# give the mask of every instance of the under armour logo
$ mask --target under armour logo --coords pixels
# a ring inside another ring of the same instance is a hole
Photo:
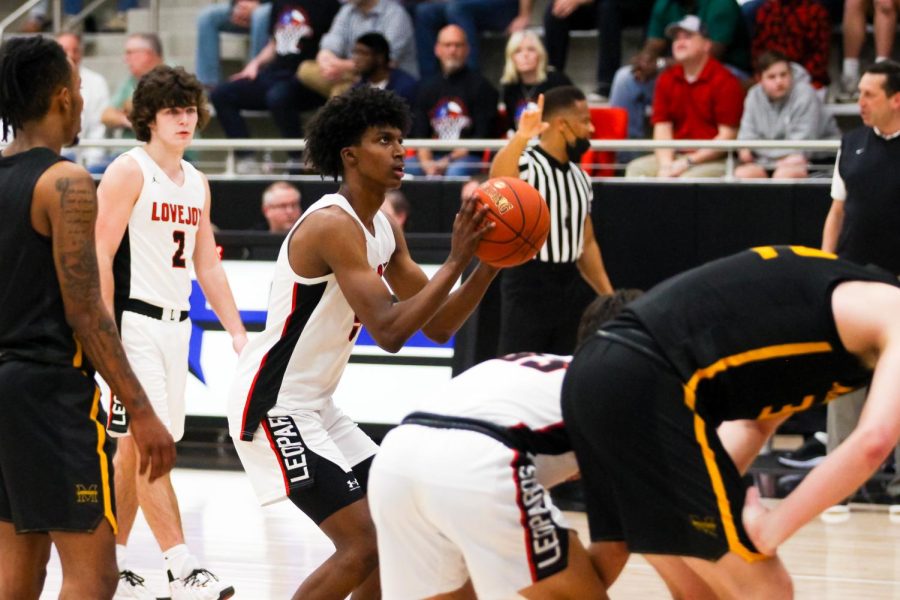
[[[156,183],[158,184],[160,182],[156,179],[158,178],[154,175],[153,174],[151,183]]]
[[[864,152],[864,148],[859,148],[855,150],[855,153],[858,155],[862,154]]]
[[[348,487],[348,491],[354,491],[360,488],[359,482],[355,478],[347,481]]]

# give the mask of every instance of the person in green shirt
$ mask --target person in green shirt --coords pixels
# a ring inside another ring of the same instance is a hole
[[[137,33],[129,35],[125,43],[124,54],[124,59],[130,73],[129,77],[122,82],[113,94],[110,105],[104,111],[101,118],[104,125],[118,137],[135,137],[128,116],[131,111],[131,98],[140,78],[157,66],[163,63],[163,53],[161,41],[157,35],[152,33]]]

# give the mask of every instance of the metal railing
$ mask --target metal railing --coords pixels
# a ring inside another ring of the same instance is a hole
[[[79,25],[89,16],[95,12],[102,5],[109,0],[92,0],[77,14],[63,21],[62,0],[50,0],[50,11],[51,31],[55,34],[65,31],[71,31]],[[0,40],[9,27],[36,6],[46,0],[27,0],[6,17],[0,21]],[[159,0],[147,0],[150,17],[150,31],[154,33],[159,32],[159,19],[160,9]]]
[[[21,18],[33,8],[45,0],[27,0],[6,17],[0,21],[0,40],[7,28],[12,24]],[[62,0],[51,0],[51,19],[53,23],[53,32],[59,31],[58,26],[61,20],[62,4]]]
[[[776,149],[836,153],[840,146],[839,140],[787,141],[743,140],[591,140],[591,149],[603,151],[651,151],[664,148],[681,149],[697,149],[702,148],[717,149],[727,153],[725,179],[732,179],[736,164],[735,153],[740,149]],[[305,139],[198,139],[191,144],[190,149],[205,152],[225,152],[221,161],[204,163],[205,167],[222,166],[221,175],[236,176],[236,152],[245,150],[266,152],[281,151],[302,151],[305,147]],[[407,139],[404,143],[407,148],[426,148],[434,150],[451,150],[455,148],[464,148],[476,151],[490,150],[495,151],[504,147],[508,141],[499,139],[457,140]],[[85,139],[80,141],[79,147],[112,149],[132,147],[138,143],[133,139]],[[601,167],[617,166],[605,164]]]

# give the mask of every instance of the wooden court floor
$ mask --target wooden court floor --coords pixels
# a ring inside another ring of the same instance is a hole
[[[201,558],[203,565],[236,587],[236,598],[247,600],[288,599],[299,582],[332,552],[330,542],[302,513],[287,502],[263,509],[257,503],[243,472],[184,469],[175,469],[172,477],[180,499],[188,545]],[[797,598],[812,600],[900,599],[900,523],[891,523],[885,510],[864,509],[855,511],[846,523],[826,524],[817,519],[802,530],[779,552],[794,578]],[[146,523],[139,516],[130,543],[129,567],[147,578],[161,597],[167,595],[162,559]],[[647,600],[667,597],[664,587],[650,567],[638,557],[633,557],[610,592],[611,598]],[[49,599],[57,597],[61,579],[59,564],[55,553],[50,564],[43,598]],[[586,523],[582,513],[567,513],[567,517],[585,539]]]

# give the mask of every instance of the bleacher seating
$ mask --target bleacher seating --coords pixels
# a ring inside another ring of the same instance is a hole
[[[214,0],[159,0],[160,35],[163,43],[167,62],[193,69],[196,40],[196,14]],[[112,90],[128,75],[121,57],[125,34],[85,34],[86,66],[105,74]],[[592,89],[597,48],[596,31],[573,31],[567,75],[584,90]],[[498,32],[484,34],[483,43],[483,73],[492,81],[498,81],[502,68],[506,36]],[[240,69],[246,55],[248,42],[246,36],[235,34],[222,34],[222,52],[226,74]],[[828,104],[827,108],[838,117],[841,128],[846,129],[859,124],[858,109],[855,104]],[[255,138],[279,137],[263,111],[251,115],[251,129]],[[128,32],[144,31],[151,28],[150,9],[143,8],[128,11]],[[623,60],[627,62],[642,44],[640,29],[630,28],[623,33]],[[837,79],[840,65],[840,29],[836,27],[832,47],[831,71],[833,79]],[[550,0],[536,0],[532,18],[532,27],[540,32],[544,9]],[[206,139],[221,137],[223,132],[214,119],[203,135]],[[0,0],[0,15],[7,14],[20,4],[20,0]],[[589,162],[607,165],[611,162],[611,156],[602,154],[589,156]],[[594,175],[610,175],[610,169],[604,166],[592,170]],[[598,134],[598,138],[615,139],[617,134]],[[601,111],[596,114],[612,114]],[[592,106],[595,110],[602,107]]]

